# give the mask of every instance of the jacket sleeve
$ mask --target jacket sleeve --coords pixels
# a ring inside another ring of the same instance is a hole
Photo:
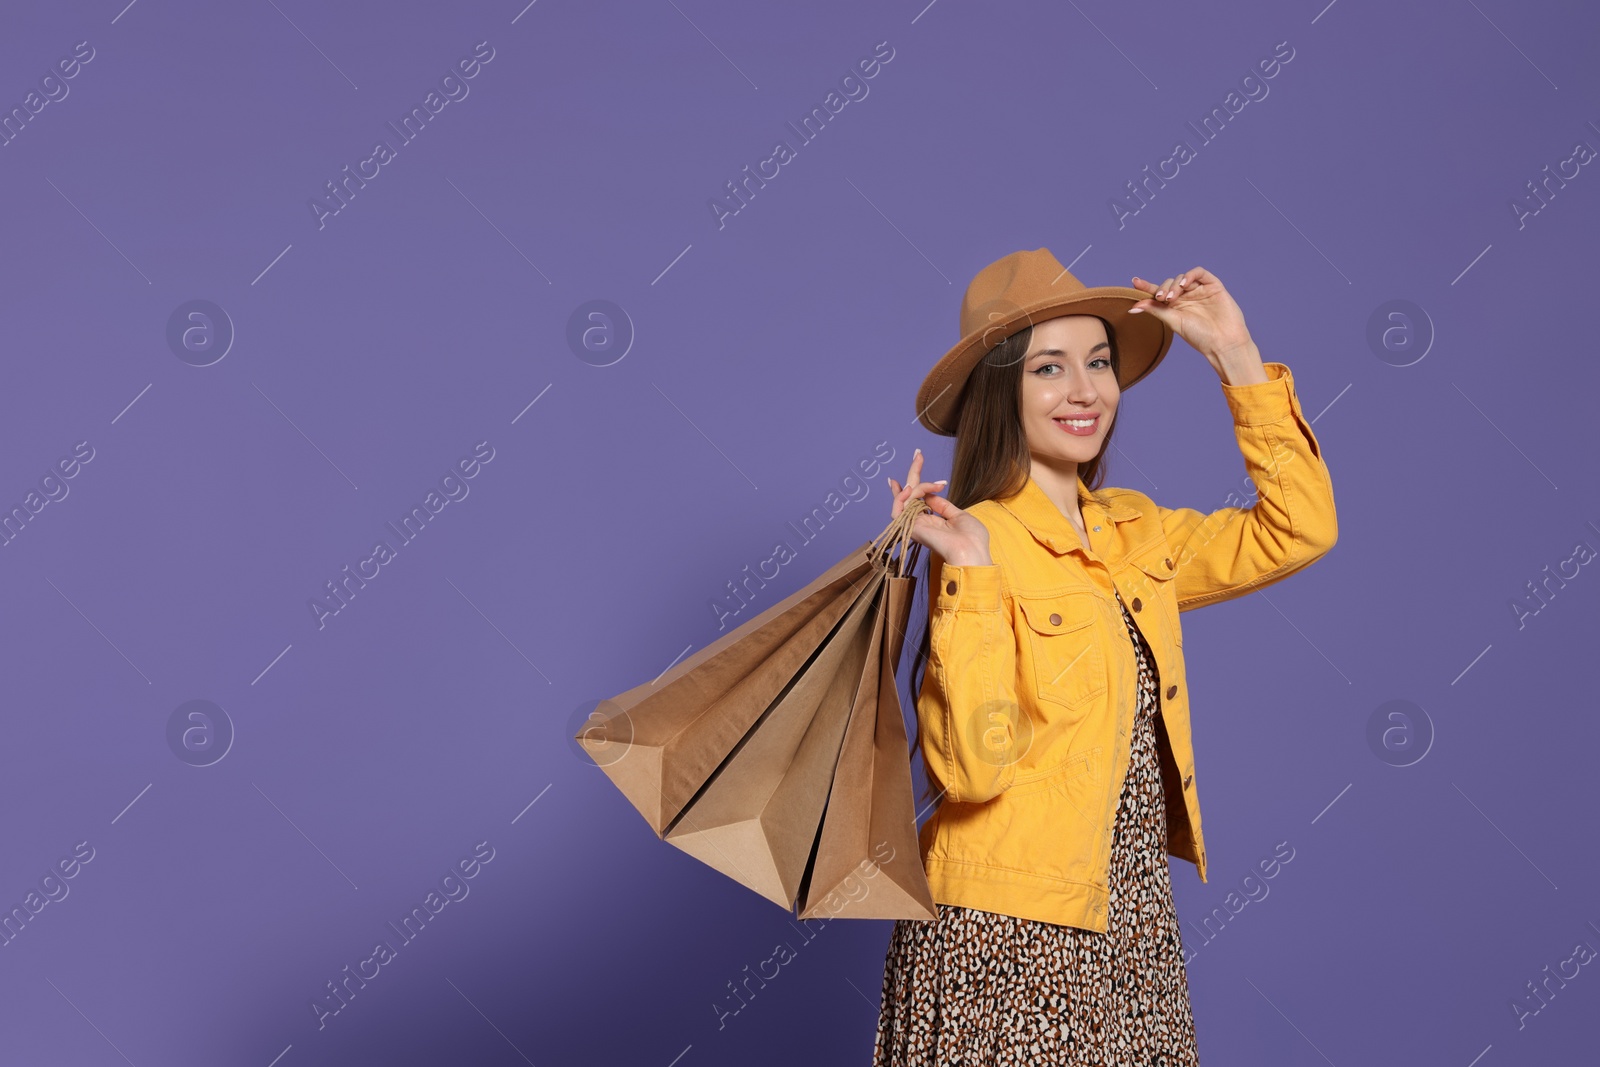
[[[925,767],[946,800],[958,803],[980,803],[994,798],[1010,786],[1015,775],[1017,726],[1023,713],[1016,696],[1017,650],[1015,632],[1001,592],[1001,565],[955,566],[930,555],[930,570],[939,563],[937,585],[929,589],[929,658],[916,705],[923,736],[922,750]]]
[[[1182,611],[1234,598],[1273,583],[1301,569],[1327,553],[1336,543],[1337,529],[1331,479],[1309,421],[1304,417],[1287,365],[1267,361],[1268,381],[1241,385],[1221,384],[1247,471],[1259,497],[1252,507],[1225,506],[1208,514],[1197,510],[1158,508],[1167,541],[1174,554],[1177,607]]]

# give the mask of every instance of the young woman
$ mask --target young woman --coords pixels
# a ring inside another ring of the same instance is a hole
[[[1216,276],[1199,267],[1158,284],[1086,289],[1044,249],[1015,253],[983,269],[966,293],[960,342],[931,371],[917,398],[922,424],[955,440],[951,481],[922,482],[919,449],[903,487],[891,478],[894,516],[914,497],[927,503],[910,536],[928,548],[929,618],[913,668],[920,747],[936,811],[920,830],[920,846],[938,918],[896,922],[885,964],[874,1067],[1045,1064],[1190,1067],[1199,1061],[1167,854],[1190,860],[1206,880],[1179,612],[1247,594],[1305,567],[1333,547],[1337,534],[1331,481],[1285,364],[1263,363],[1238,307]],[[1208,512],[1160,507],[1135,490],[1098,488],[1122,393],[1163,359],[1175,331],[1215,369],[1258,501]]]

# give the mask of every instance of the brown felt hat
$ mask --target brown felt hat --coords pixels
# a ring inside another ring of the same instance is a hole
[[[961,340],[935,364],[919,389],[916,400],[919,421],[929,430],[943,436],[955,436],[963,390],[969,375],[985,355],[1017,330],[1049,319],[1072,314],[1095,315],[1108,321],[1119,356],[1118,386],[1125,391],[1149,374],[1165,355],[1174,337],[1171,328],[1150,313],[1128,314],[1128,309],[1149,296],[1135,288],[1118,286],[1086,287],[1060,264],[1047,248],[1015,252],[982,268],[966,290],[960,314]]]

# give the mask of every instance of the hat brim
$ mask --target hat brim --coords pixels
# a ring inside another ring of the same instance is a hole
[[[1065,298],[1054,298],[1029,305],[991,309],[986,316],[990,324],[967,335],[944,355],[929,372],[916,395],[918,421],[931,432],[943,436],[955,436],[962,394],[966,381],[981,359],[1005,338],[1027,326],[1065,315],[1094,315],[1106,319],[1114,333],[1119,359],[1118,385],[1124,392],[1148,375],[1165,356],[1174,337],[1170,327],[1151,314],[1130,314],[1128,309],[1149,295],[1126,286],[1089,287]]]

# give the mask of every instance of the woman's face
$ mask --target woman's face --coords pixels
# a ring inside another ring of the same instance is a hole
[[[1054,464],[1087,463],[1099,454],[1116,412],[1121,393],[1110,361],[1110,348],[1104,325],[1094,316],[1070,315],[1048,319],[1036,325],[1024,360],[1019,408],[1029,450],[1036,460]]]

